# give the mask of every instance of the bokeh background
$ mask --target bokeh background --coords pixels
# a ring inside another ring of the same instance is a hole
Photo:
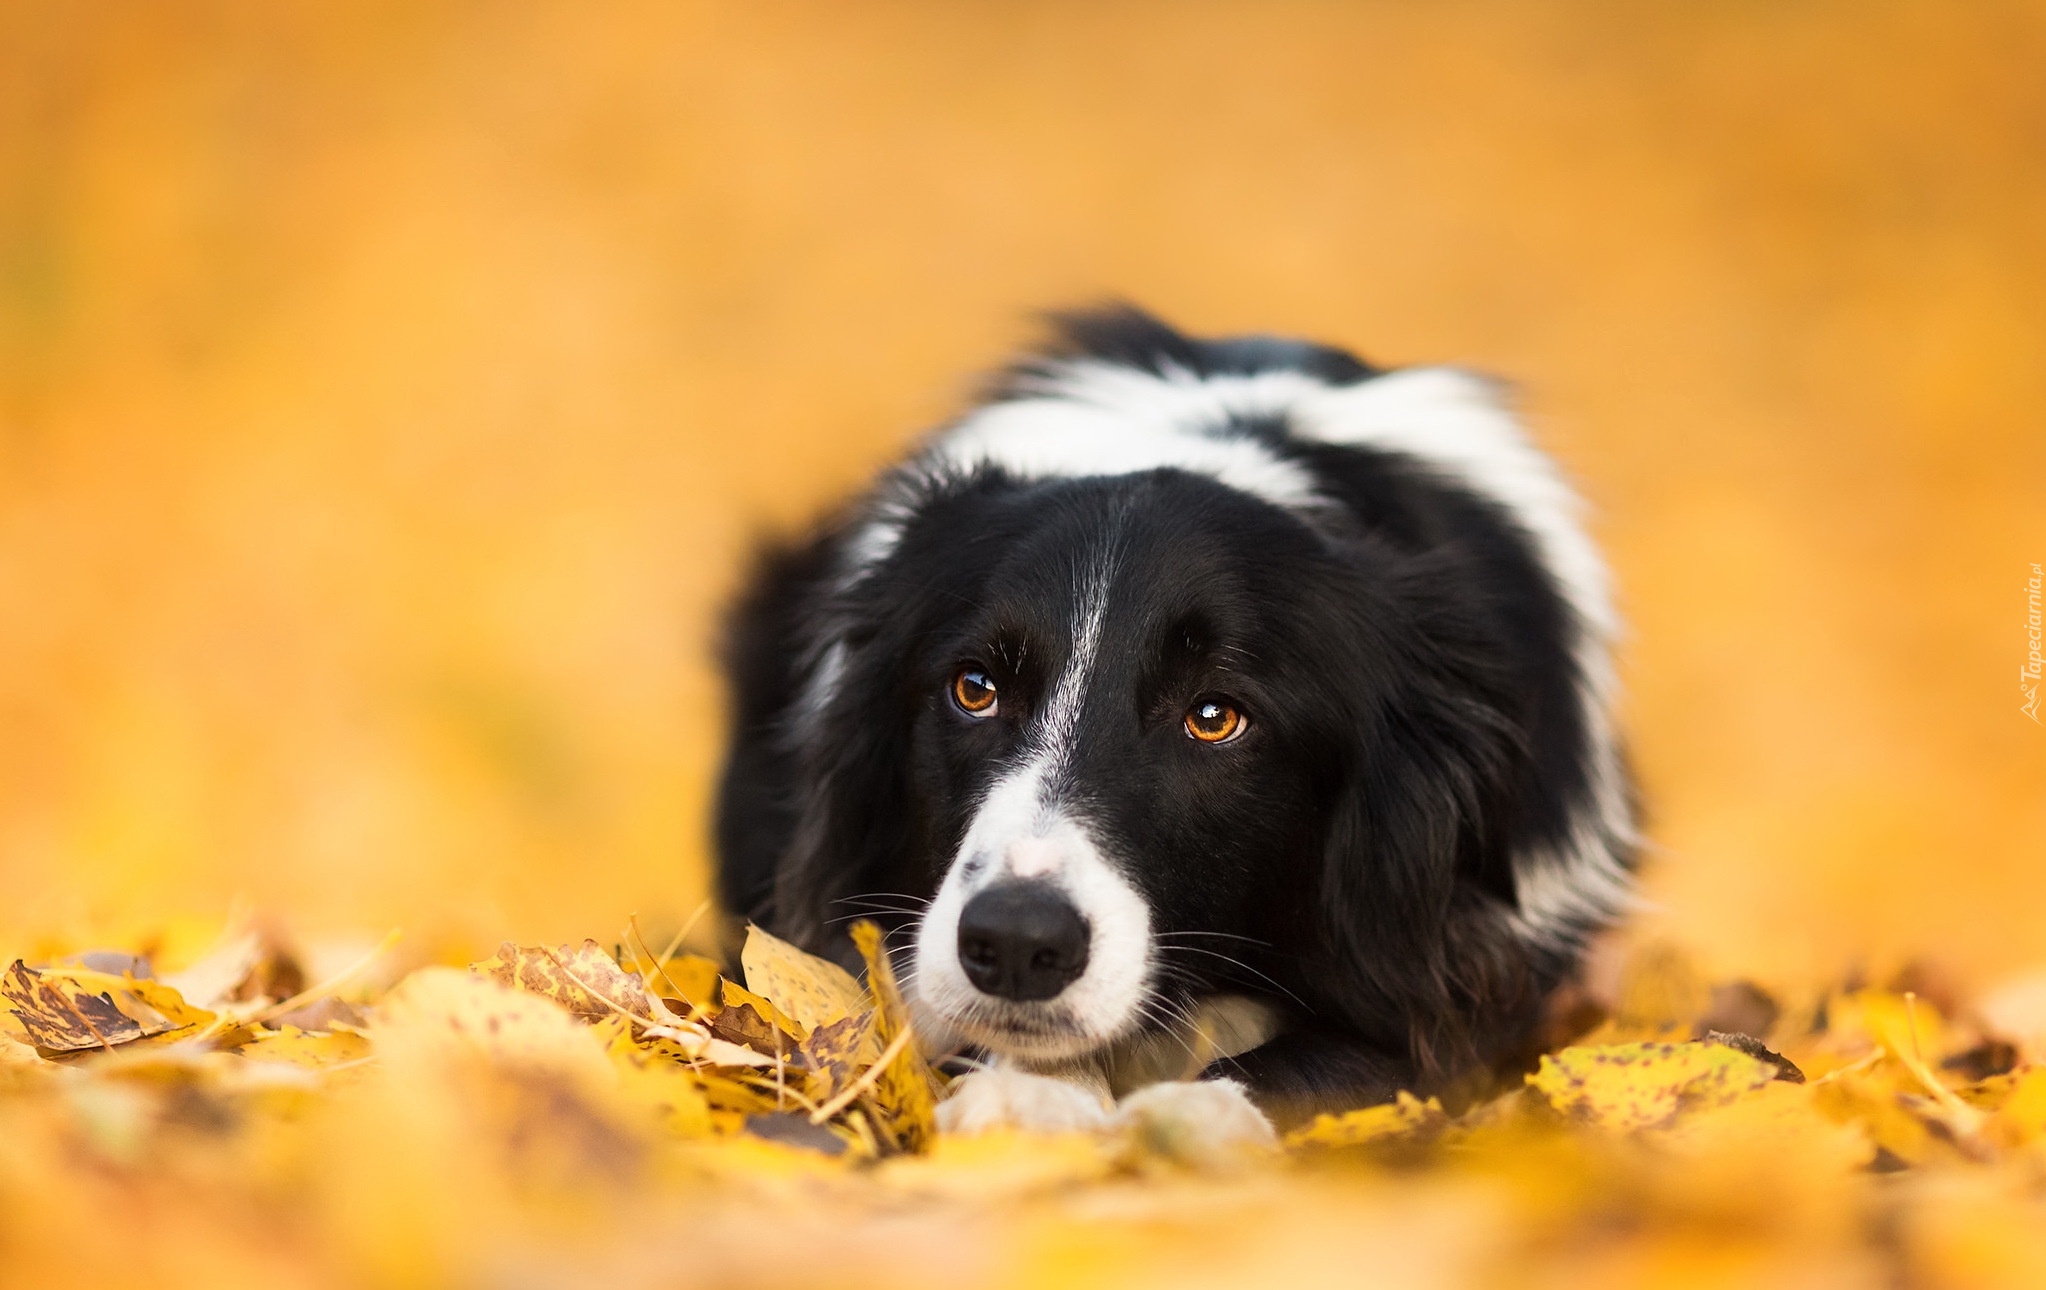
[[[2018,713],[2028,563],[2046,560],[2046,18],[2039,4],[1196,3],[61,4],[0,2],[0,935],[101,935],[249,903],[300,926],[486,942],[608,934],[630,910],[672,926],[705,895],[706,807],[724,716],[710,657],[717,609],[759,535],[803,523],[944,416],[1047,306],[1125,295],[1195,329],[1292,331],[1349,345],[1380,362],[1466,362],[1516,380],[1539,433],[1592,498],[1632,624],[1624,675],[1655,840],[1642,933],[1686,942],[1717,968],[1771,976],[1889,968],[1917,956],[1972,981],[2046,961],[2046,731]]]

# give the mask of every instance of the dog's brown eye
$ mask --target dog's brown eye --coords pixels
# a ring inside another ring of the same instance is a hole
[[[1184,728],[1189,736],[1204,743],[1215,744],[1227,742],[1237,737],[1245,727],[1245,720],[1241,712],[1231,704],[1217,699],[1205,699],[1195,703],[1184,715]]]
[[[995,715],[997,707],[997,691],[994,681],[980,668],[969,667],[961,670],[955,677],[952,686],[953,701],[959,709],[971,716],[984,717]]]

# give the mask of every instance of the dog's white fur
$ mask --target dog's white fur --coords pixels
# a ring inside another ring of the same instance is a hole
[[[1012,1065],[1001,1064],[963,1077],[937,1111],[941,1133],[965,1135],[1016,1129],[1047,1133],[1119,1131],[1132,1137],[1150,1152],[1200,1166],[1226,1166],[1248,1153],[1276,1146],[1277,1136],[1268,1118],[1253,1104],[1244,1086],[1232,1080],[1168,1081],[1149,1085],[1114,1103],[1098,1084],[1073,1077],[1036,1074]]]
[[[1098,650],[1101,624],[1115,577],[1109,533],[1074,611],[1073,649],[1031,734],[1023,763],[995,782],[978,808],[920,929],[910,981],[911,996],[937,1032],[959,1034],[995,1051],[1041,1062],[1076,1056],[1110,1042],[1138,1023],[1153,957],[1148,906],[1097,843],[1082,814],[1053,796],[1070,751]],[[1057,886],[1092,930],[1086,969],[1054,1000],[1026,1005],[991,999],[972,986],[957,958],[958,920],[967,900],[995,882],[1022,880]]]

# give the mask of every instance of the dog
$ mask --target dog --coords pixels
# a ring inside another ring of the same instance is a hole
[[[1335,347],[1261,336],[1197,340],[1130,306],[1054,316],[1054,340],[1006,370],[981,400],[806,539],[769,548],[731,614],[725,647],[734,729],[716,811],[720,898],[727,910],[821,954],[848,960],[847,919],[873,915],[889,928],[924,1043],[975,1065],[940,1110],[945,1128],[1085,1128],[1133,1112],[1235,1139],[1411,1091],[1456,1094],[1529,1051],[1548,1000],[1577,974],[1587,941],[1627,907],[1636,850],[1636,797],[1614,722],[1609,579],[1568,483],[1523,432],[1496,382],[1450,367],[1380,370]]]

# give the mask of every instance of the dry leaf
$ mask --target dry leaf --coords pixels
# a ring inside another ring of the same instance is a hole
[[[13,1070],[27,1070],[45,1068],[49,1063],[39,1055],[33,1046],[0,1034],[0,1074]]]
[[[881,1048],[871,1012],[863,1012],[858,1016],[845,1018],[817,1027],[801,1045],[801,1054],[821,1097],[830,1098],[852,1085],[869,1065],[879,1058]]]
[[[1573,1047],[1542,1058],[1539,1070],[1526,1081],[1568,1118],[1612,1131],[1623,1132],[1669,1125],[1684,1111],[1727,1103],[1778,1078],[1775,1066],[1722,1044],[1641,1042],[1597,1047]]]
[[[898,1148],[909,1151],[926,1151],[935,1137],[938,1088],[935,1074],[912,1038],[898,1046],[898,1038],[911,1035],[909,1012],[897,985],[879,925],[863,919],[852,926],[851,934],[867,964],[869,992],[875,1001],[875,1035],[885,1049],[898,1049],[876,1080],[874,1099],[886,1128]]]
[[[554,996],[507,987],[493,977],[433,966],[409,975],[380,1003],[370,1037],[378,1054],[388,1061],[395,1055],[432,1061],[472,1057],[503,1066],[549,1070],[604,1084],[611,1079],[610,1063],[595,1032]]]
[[[652,1113],[663,1130],[678,1137],[693,1138],[709,1134],[713,1128],[710,1103],[695,1070],[635,1043],[630,1026],[620,1025],[609,1036],[607,1050],[620,1077],[621,1092],[628,1101]]]
[[[502,984],[555,1001],[572,1014],[589,1022],[614,1015],[623,1015],[654,1024],[666,1019],[665,1010],[657,1014],[640,977],[626,971],[592,939],[575,948],[518,947],[506,941],[492,959],[472,965],[472,969]]]
[[[800,1025],[805,1033],[866,1011],[869,1006],[865,989],[842,968],[769,934],[757,926],[749,926],[741,958],[746,983],[749,989],[769,1000]]]
[[[2046,1079],[2036,1064],[1956,1083],[2014,1059],[1920,1003],[1876,991],[1789,1000],[1776,1033],[1788,1056],[1740,1034],[1713,1042],[1586,1044],[1551,1054],[1518,1092],[1454,1115],[1414,1096],[1318,1119],[1286,1140],[1292,1152],[1328,1155],[1315,1169],[1248,1164],[1242,1191],[1198,1191],[1146,1166],[1122,1138],[1017,1134],[945,1142],[932,1129],[940,1082],[919,1051],[877,927],[853,933],[869,969],[859,1012],[823,1020],[851,991],[808,958],[761,940],[749,965],[764,992],[723,985],[724,1007],[684,1018],[659,1001],[680,991],[657,971],[642,980],[598,949],[505,949],[478,972],[422,968],[379,999],[363,991],[370,1028],[226,1025],[164,983],[77,967],[8,973],[9,1002],[57,988],[90,1004],[121,1037],[114,1052],[60,1065],[0,1039],[0,1130],[29,1173],[0,1153],[0,1199],[14,1215],[46,1190],[79,1185],[78,1152],[135,1185],[201,1188],[207,1204],[233,1206],[227,1185],[297,1202],[324,1187],[346,1230],[373,1233],[378,1277],[431,1268],[440,1281],[489,1280],[504,1259],[542,1250],[576,1279],[640,1285],[663,1277],[611,1277],[600,1258],[550,1243],[577,1229],[660,1262],[665,1279],[720,1280],[704,1249],[781,1248],[809,1223],[831,1233],[881,1211],[911,1222],[936,1205],[979,1239],[973,1223],[1071,1205],[1095,1230],[1152,1231],[1112,1215],[1166,1214],[1176,1236],[1144,1235],[1117,1269],[1153,1266],[1167,1247],[1200,1251],[1266,1194],[1264,1252],[1313,1248],[1391,1204],[1433,1205],[1440,1233],[1488,1232],[1525,1258],[1609,1260],[1582,1284],[1656,1285],[1665,1266],[1706,1268],[1717,1283],[1759,1283],[1753,1265],[1712,1263],[1720,1250],[1861,1250],[1868,1213],[1882,1213],[1931,1285],[1955,1284],[1956,1250],[1992,1251],[2008,1272],[2036,1170],[2046,1162]],[[1632,1024],[1698,1034],[1737,992],[1692,990],[1666,958],[1648,957]],[[835,1279],[902,1276],[895,1246],[853,1257],[833,1243]],[[1996,1202],[1999,1227],[1970,1236],[1956,1206],[1925,1197],[1966,1178],[1975,1206]],[[1388,1219],[1400,1247],[1444,1248],[1446,1237]],[[56,1123],[64,1148],[19,1147],[43,1122]],[[722,1246],[691,1246],[676,1230],[726,1231]],[[1450,1283],[1514,1280],[1491,1266]],[[66,1193],[66,1206],[92,1214],[96,1202]],[[1937,1217],[1940,1245],[1914,1232]],[[1772,1280],[1808,1281],[1798,1264]],[[487,1253],[447,1255],[449,1240]],[[790,1266],[824,1268],[813,1251]],[[1488,1199],[1472,1208],[1474,1174]],[[314,1148],[301,1125],[322,1124]]]
[[[649,951],[645,960],[636,954],[630,966],[641,973],[649,988],[662,998],[686,1005],[685,1009],[700,1012],[714,1011],[719,1005],[719,986],[722,979],[720,967],[716,961],[701,955],[685,953],[673,956],[654,966]]]
[[[729,1003],[708,1024],[711,1034],[717,1039],[747,1048],[772,1059],[790,1058],[800,1050],[801,1042],[785,1028],[761,1016],[754,1003]]]
[[[263,940],[257,932],[250,931],[226,937],[204,956],[179,972],[167,974],[163,977],[164,983],[178,990],[185,999],[198,1006],[214,1008],[234,997],[237,991],[255,972],[263,956]]]
[[[2046,1142],[2046,1066],[2036,1066],[2009,1080],[2008,1091],[1996,1109],[1995,1130],[2002,1141],[2010,1145],[2019,1146]]]
[[[1287,1147],[1353,1147],[1378,1146],[1399,1141],[1425,1141],[1438,1135],[1450,1122],[1439,1101],[1431,1097],[1425,1102],[1402,1090],[1393,1102],[1336,1115],[1324,1114],[1285,1137]]]
[[[210,1024],[216,1014],[187,1005],[174,989],[157,982],[75,968],[33,970],[16,959],[0,982],[0,994],[5,996],[15,1017],[38,1048],[59,1053],[104,1049]]]
[[[307,1069],[320,1069],[362,1061],[370,1057],[372,1050],[368,1038],[364,1034],[346,1031],[308,1032],[288,1024],[277,1031],[262,1035],[236,1049],[237,1055],[248,1060],[281,1062]]]
[[[721,988],[724,1010],[749,1009],[756,1019],[787,1038],[789,1042],[784,1048],[799,1045],[807,1035],[807,1028],[765,997],[748,990],[734,982],[726,979]],[[775,1045],[780,1041],[770,1041],[769,1051],[780,1051]]]

